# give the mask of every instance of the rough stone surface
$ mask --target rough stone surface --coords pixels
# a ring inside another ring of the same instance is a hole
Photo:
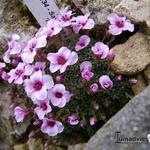
[[[122,15],[126,16],[132,20],[137,23],[142,22],[148,22],[146,21],[150,20],[150,1],[148,0],[122,0],[120,4],[116,6],[117,7],[113,10],[116,12]]]
[[[141,92],[145,89],[146,85],[147,85],[145,80],[142,74],[138,74],[136,78],[138,81],[137,83],[132,85],[132,89],[135,95],[139,94]]]
[[[122,74],[127,74],[131,75],[136,74],[144,69],[150,62],[150,46],[147,39],[144,35],[145,34],[140,33],[136,33],[134,36],[130,37],[128,41],[123,44],[118,45],[113,48],[116,56],[114,60],[111,64],[112,69],[117,73]]]
[[[150,86],[148,86],[143,92],[135,97],[119,112],[106,123],[89,141],[86,146],[87,147],[83,150],[132,150],[146,150],[150,149],[150,144],[147,139],[147,134],[150,133],[150,125],[149,127],[150,121]],[[144,137],[143,142],[135,142],[131,141],[125,143],[127,144],[115,143],[117,140],[116,133],[114,132],[122,132],[119,134],[119,138],[122,137],[131,137],[140,138]]]
[[[149,67],[148,65],[144,71],[144,74],[146,79],[149,85],[150,83],[150,64]]]
[[[86,144],[84,143],[81,144],[73,145],[68,146],[68,150],[84,150],[84,148]]]
[[[8,39],[10,39],[13,33],[16,33],[20,35],[25,40],[27,40],[31,38],[33,34],[36,30],[36,28],[32,26],[29,22],[28,18],[24,16],[21,15],[19,11],[20,2],[17,0],[0,0],[0,56],[1,56],[5,49],[7,44]]]
[[[28,146],[25,144],[18,144],[14,146],[14,150],[28,150]]]
[[[39,139],[30,139],[27,144],[28,144],[28,145],[29,148],[27,149],[32,150],[44,150],[44,147],[42,141]]]
[[[0,86],[0,92],[1,90],[0,99],[1,106],[0,111],[0,150],[10,150],[15,141],[16,141],[17,137],[20,137],[26,130],[30,123],[30,120],[28,119],[27,118],[24,124],[17,124],[13,117],[13,115],[10,109],[11,100],[6,93],[7,93],[8,89],[8,87]]]
[[[121,0],[72,0],[75,4],[77,8],[78,8],[84,13],[91,13],[92,18],[94,19],[97,24],[105,24],[107,22],[107,18],[108,14],[110,14],[115,7],[115,6],[121,2]]]

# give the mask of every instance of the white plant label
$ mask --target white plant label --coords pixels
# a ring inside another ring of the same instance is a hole
[[[38,22],[41,26],[46,26],[47,22],[48,21],[53,18],[53,19],[57,17],[59,14],[59,9],[57,5],[56,4],[55,0],[23,0],[24,2],[27,6]],[[65,29],[63,31],[62,29],[61,35],[65,43],[69,48],[70,46],[71,41],[69,35],[68,37],[69,33],[69,30]]]
[[[59,13],[59,9],[57,5],[56,4],[55,0],[23,0],[24,2],[27,6],[31,12],[34,16],[41,26],[45,26],[47,21],[53,18],[57,18],[56,17]]]

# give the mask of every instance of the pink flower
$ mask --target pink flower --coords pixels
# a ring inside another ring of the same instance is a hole
[[[67,67],[67,66],[72,65],[73,65],[78,61],[78,57],[77,53],[73,51],[72,53],[67,47],[61,47],[57,53],[49,53],[47,57],[47,59],[51,62],[50,67],[51,68],[49,68],[52,73],[57,72],[55,71],[60,70],[60,73],[66,72],[65,71]]]
[[[51,89],[53,87],[54,83],[52,77],[49,75],[42,75],[42,72],[40,71],[38,71],[36,72],[30,76],[30,79],[25,79],[24,83],[25,89],[26,92],[29,97],[31,97],[31,98],[34,102],[36,99],[39,100],[43,100],[47,98],[47,94],[48,92],[47,90]]]
[[[96,93],[98,91],[99,87],[97,83],[93,83],[90,87],[90,91],[93,93]]]
[[[41,127],[41,131],[44,133],[48,134],[50,136],[55,136],[59,133],[63,132],[64,128],[64,127],[61,122],[57,121],[56,121],[53,119],[44,118],[43,121],[43,123]]]
[[[92,63],[89,61],[85,61],[81,63],[80,66],[80,72],[84,71],[85,70],[89,70],[89,72],[92,68]]]
[[[15,69],[9,70],[11,71],[7,74],[10,76],[8,80],[9,83],[15,82],[13,83],[18,84],[22,84],[24,80],[24,77],[27,76],[31,75],[32,73],[32,69],[28,69],[30,68],[30,65],[26,65],[25,63],[19,63]]]
[[[90,125],[92,126],[96,124],[97,123],[97,119],[95,117],[91,117],[93,118],[90,118]]]
[[[7,67],[6,66],[6,64],[5,63],[1,63],[0,61],[0,76],[3,72],[3,68]]]
[[[118,75],[114,78],[118,81],[120,81],[124,78],[123,77],[122,75]]]
[[[81,51],[79,50],[86,48],[84,47],[88,47],[86,46],[90,43],[90,39],[89,36],[85,35],[82,35],[79,39],[79,40],[76,45],[75,48],[76,51]]]
[[[15,118],[18,123],[21,122],[23,122],[24,118],[26,117],[29,112],[30,111],[26,108],[22,108],[24,107],[17,106],[16,108],[15,106],[14,112]]]
[[[109,61],[113,61],[115,57],[115,55],[113,51],[113,49],[110,49],[108,53],[107,58]]]
[[[1,76],[3,80],[8,81],[8,79],[11,77],[4,71],[3,71]]]
[[[102,88],[106,90],[109,89],[111,89],[113,87],[113,83],[108,75],[104,75],[99,78],[99,82]]]
[[[23,62],[28,63],[32,63],[34,60],[35,55],[37,54],[37,50],[39,50],[41,48],[45,47],[47,43],[46,36],[42,36],[38,38],[34,38],[29,41],[27,45],[23,50],[21,54],[21,59],[22,57]]]
[[[96,44],[92,47],[92,51],[96,56],[97,58],[104,59],[107,57],[109,51],[109,47],[103,43],[102,42],[99,42],[95,43]]]
[[[71,96],[70,92],[66,91],[65,86],[62,84],[55,84],[53,88],[49,90],[49,94],[48,95],[50,100],[53,105],[58,107],[61,108],[65,106],[68,101],[69,103],[69,101],[71,97]]]
[[[99,110],[100,106],[99,104],[95,102],[93,107],[94,107],[95,110]]]
[[[117,14],[113,13],[109,15],[108,18],[109,21],[111,25],[109,27],[109,32],[113,35],[118,35],[122,33],[122,32],[127,30],[131,32],[135,31],[134,30],[134,26],[135,25],[131,24],[130,20],[126,19],[126,17],[119,17]]]
[[[86,82],[90,81],[94,75],[94,73],[88,70],[84,70],[86,71],[81,72],[82,79]]]
[[[138,80],[134,78],[130,78],[132,79],[129,79],[129,83],[133,84],[137,84],[138,82]]]
[[[62,28],[57,20],[53,19],[52,19],[50,20],[49,20],[46,27],[44,27],[40,28],[40,29],[36,34],[35,36],[38,37],[43,37],[43,39],[46,39],[47,37],[51,37],[58,34],[62,29]]]
[[[68,117],[68,121],[70,125],[77,125],[79,122],[78,117],[76,115],[72,115]]]
[[[58,75],[55,77],[55,81],[58,83],[63,83],[64,82],[64,78],[60,75]]]
[[[44,71],[46,67],[46,66],[45,62],[36,62],[33,68],[34,73],[35,72],[38,71],[42,71],[44,74]]]
[[[49,104],[49,100],[43,100],[41,101],[37,101],[38,103],[37,102],[38,108],[37,106],[34,110],[37,115],[38,116],[40,120],[44,119],[45,115],[47,115],[50,111],[51,113],[52,109],[50,105]]]
[[[8,42],[8,49],[4,54],[3,58],[4,62],[9,63],[10,63],[10,56],[12,55],[19,54],[21,51],[21,47],[22,49],[20,42],[19,44],[20,36],[16,34],[14,34],[13,33],[12,38],[10,42]]]
[[[77,33],[82,29],[92,29],[93,28],[95,24],[94,20],[89,18],[90,14],[85,14],[84,16],[80,16],[74,17],[72,19],[72,26],[75,33]]]
[[[66,8],[62,8],[60,11],[60,16],[59,14],[58,19],[60,23],[60,24],[62,27],[66,27],[71,25],[71,21],[72,11],[70,11],[68,7],[64,7]]]

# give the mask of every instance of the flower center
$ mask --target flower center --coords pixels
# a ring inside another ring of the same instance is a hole
[[[36,81],[34,84],[33,88],[37,91],[38,91],[42,88],[43,84],[39,81]]]
[[[63,21],[67,21],[71,19],[66,15],[65,15],[62,17]]]
[[[48,121],[47,125],[51,127],[54,127],[55,123],[55,121]]]
[[[108,88],[111,86],[109,82],[105,82],[107,83],[104,83],[104,85],[107,89]]]
[[[21,76],[23,72],[23,70],[18,70],[18,68],[15,72],[15,73],[17,76]]]
[[[62,93],[58,92],[56,92],[55,95],[57,98],[60,98],[64,95]]]
[[[62,56],[59,56],[57,61],[58,61],[59,66],[60,65],[64,65],[66,63],[66,59]]]
[[[86,45],[84,44],[86,43],[80,42],[80,46],[83,47]]]
[[[116,24],[117,27],[122,28],[124,25],[124,21],[117,21]]]
[[[46,103],[42,103],[40,106],[40,107],[43,111],[47,110],[47,106]]]

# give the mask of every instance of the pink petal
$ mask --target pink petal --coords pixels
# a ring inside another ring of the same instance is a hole
[[[107,32],[109,32],[113,35],[118,35],[122,33],[122,29],[117,27],[116,25],[110,25],[109,27],[109,31]]]
[[[92,29],[94,27],[95,23],[93,19],[88,19],[84,27],[82,28],[85,29]]]
[[[44,75],[43,77],[43,81],[44,85],[47,89],[51,89],[53,87],[54,83],[52,76],[48,75]]]
[[[67,62],[69,65],[74,65],[78,60],[78,54],[77,53],[73,51],[73,53],[72,51]]]
[[[35,54],[36,56],[36,51],[31,52],[29,51],[24,51],[23,53],[22,51],[21,57],[23,62],[28,63],[32,63],[34,60]]]
[[[67,47],[61,47],[58,52],[59,56],[61,56],[61,55],[65,57],[67,60],[71,52]]]
[[[39,100],[43,100],[47,98],[47,94],[48,94],[47,90],[44,88],[42,88],[42,89],[36,92],[35,93],[37,99]]]
[[[37,43],[36,47],[39,48],[45,47],[47,43],[46,37],[47,39],[46,35],[44,35],[42,36],[37,39]]]
[[[33,73],[30,77],[31,82],[40,81],[42,81],[42,72],[40,71],[36,71],[38,72]]]
[[[54,73],[54,72],[58,71],[61,67],[61,65],[55,64],[53,64],[51,63],[49,68],[50,72]]]

